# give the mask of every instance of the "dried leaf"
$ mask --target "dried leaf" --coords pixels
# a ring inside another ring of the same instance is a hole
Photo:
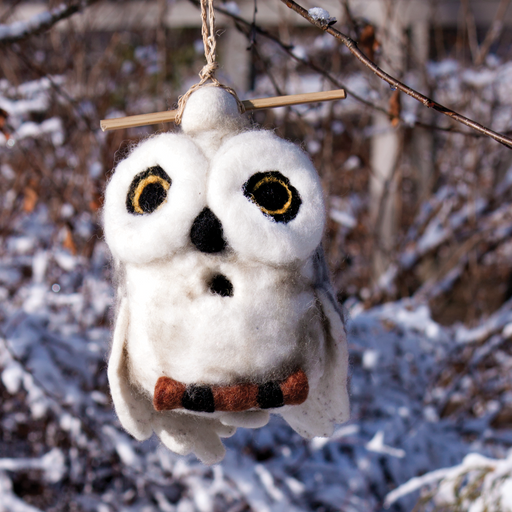
[[[23,210],[27,213],[31,213],[34,209],[37,203],[38,199],[38,194],[34,189],[29,186],[24,188],[24,193]]]
[[[369,59],[373,61],[375,56],[375,52],[379,49],[380,45],[379,41],[376,38],[375,31],[375,27],[371,24],[367,24],[360,30],[359,37],[358,46],[362,49]]]
[[[400,121],[401,107],[400,90],[395,90],[391,96],[389,102],[389,115],[391,119],[391,123],[393,127],[397,127]]]
[[[66,228],[66,234],[63,243],[63,247],[69,251],[72,255],[76,255],[77,251],[76,246],[74,242],[72,232],[68,225]]]
[[[102,195],[98,193],[94,193],[92,198],[90,202],[89,203],[89,207],[92,212],[95,212],[102,208],[103,204],[103,197]]]
[[[3,109],[0,108],[0,132],[4,134],[5,138],[8,139],[10,138],[10,133],[7,128],[7,119],[9,115],[8,112]]]

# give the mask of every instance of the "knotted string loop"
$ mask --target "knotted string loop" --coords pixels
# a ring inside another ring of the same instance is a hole
[[[240,113],[244,113],[245,109],[243,104],[238,97],[236,91],[230,87],[222,84],[215,78],[215,72],[218,67],[216,59],[215,16],[213,4],[213,0],[200,0],[202,23],[202,35],[205,57],[207,62],[203,67],[199,73],[200,81],[189,88],[187,92],[178,99],[178,107],[175,122],[178,126],[181,122],[183,113],[187,100],[194,91],[205,85],[209,80],[213,86],[221,87],[233,95],[237,102]]]

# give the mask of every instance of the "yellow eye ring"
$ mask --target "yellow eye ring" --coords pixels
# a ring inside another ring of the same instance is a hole
[[[145,214],[144,210],[141,208],[139,203],[140,197],[146,186],[152,184],[158,184],[162,186],[165,191],[168,191],[170,187],[170,183],[161,177],[156,175],[150,175],[140,181],[135,190],[133,196],[132,202],[134,211],[139,214]],[[165,203],[165,200],[161,203],[161,204]]]
[[[126,206],[128,213],[136,215],[146,215],[151,213],[160,208],[161,205],[167,201],[168,191],[172,184],[172,180],[164,170],[158,165],[156,165],[136,175],[133,179],[128,191],[126,198]]]
[[[287,223],[291,221],[297,216],[302,202],[299,193],[295,187],[291,184],[289,179],[277,170],[272,171],[258,172],[252,175],[245,183],[242,188],[243,195],[258,207],[262,214],[276,222]]]
[[[254,187],[253,192],[251,195],[253,201],[257,203],[254,194],[259,188],[265,184],[270,183],[277,183],[285,188],[287,192],[288,198],[286,202],[283,207],[277,210],[269,210],[260,205],[261,211],[269,215],[281,215],[287,212],[290,207],[292,203],[293,195],[290,189],[287,184],[278,178],[274,176],[266,176],[259,181],[258,181]]]

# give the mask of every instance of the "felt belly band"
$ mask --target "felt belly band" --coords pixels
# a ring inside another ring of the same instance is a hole
[[[283,381],[270,381],[263,384],[241,384],[229,386],[186,385],[167,377],[160,377],[156,383],[153,402],[154,408],[158,411],[177,409],[181,408],[198,412],[207,412],[211,413],[216,411],[239,412],[255,408],[265,409],[281,407],[285,405],[298,405],[304,402],[308,395],[309,387],[307,377],[303,370],[299,369]]]

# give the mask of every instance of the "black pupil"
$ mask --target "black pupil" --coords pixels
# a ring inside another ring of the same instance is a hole
[[[165,200],[167,193],[162,184],[158,182],[150,183],[145,186],[139,198],[139,205],[142,210],[146,213],[151,213]]]
[[[269,171],[265,172],[259,172],[252,175],[242,188],[243,193],[246,198],[257,205],[263,214],[276,222],[287,223],[291,221],[297,216],[302,202],[299,193],[295,187],[290,183],[289,179],[277,171]]]
[[[135,176],[130,186],[126,200],[126,207],[129,213],[136,215],[148,214],[154,212],[167,198],[168,189],[171,185],[171,179],[163,169],[159,165],[149,168]]]
[[[287,188],[281,183],[277,181],[266,181],[253,192],[253,196],[256,202],[262,207],[270,211],[274,211],[282,209],[289,200],[289,193]]]

